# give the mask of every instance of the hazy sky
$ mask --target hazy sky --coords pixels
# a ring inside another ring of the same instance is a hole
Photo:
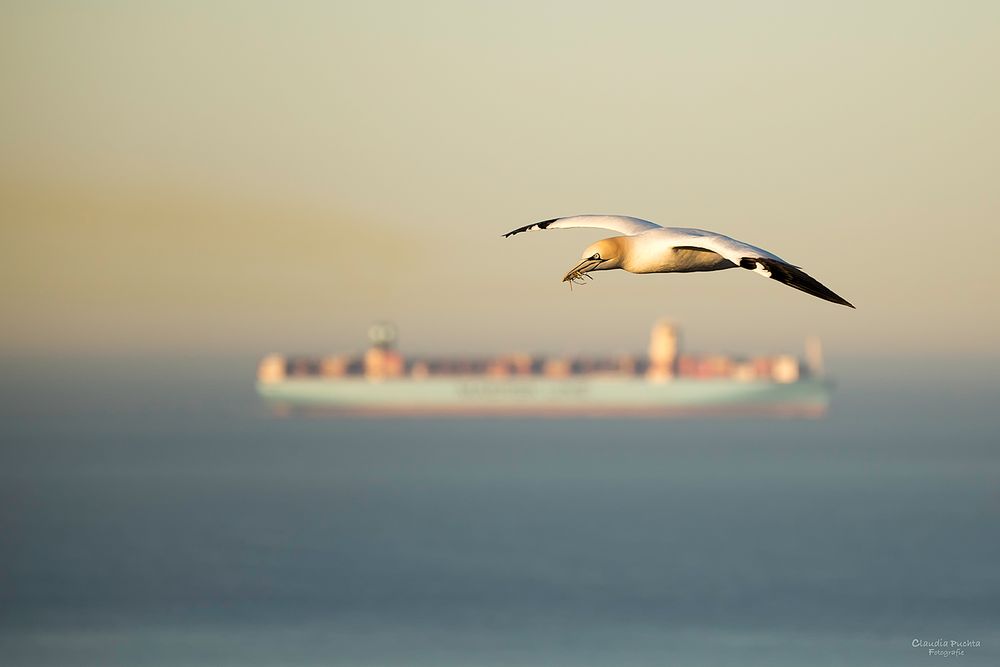
[[[0,310],[0,353],[62,353],[118,350],[223,353],[359,349],[370,320],[394,319],[409,351],[641,350],[650,321],[664,314],[683,324],[690,348],[769,352],[797,349],[804,335],[819,334],[833,355],[998,354],[1000,265],[991,253],[1000,243],[1000,2],[492,2],[31,2],[5,2],[0,9]],[[559,279],[600,232],[565,231],[500,238],[502,232],[537,220],[585,212],[630,214],[668,224],[714,229],[770,250],[801,266],[859,307],[857,311],[835,306],[740,270],[703,275],[637,276],[611,271],[572,293]]]

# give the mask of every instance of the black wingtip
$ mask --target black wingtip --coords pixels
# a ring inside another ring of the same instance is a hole
[[[791,286],[830,302],[848,307],[853,309],[857,309],[854,305],[842,297],[841,297],[824,286],[817,282],[817,285],[820,285],[825,292],[814,291],[786,283]]]
[[[845,299],[836,294],[831,291],[830,294],[834,298],[830,298],[826,296],[817,294],[818,297],[824,299],[833,303],[845,306],[856,310],[856,307],[851,303]]]
[[[524,232],[528,231],[534,228],[545,229],[552,223],[560,219],[561,218],[556,218],[530,224],[513,230],[507,233],[502,235],[505,238]]]
[[[752,269],[756,267],[756,263],[761,263],[771,274],[771,278],[791,287],[807,293],[821,299],[840,305],[856,309],[854,305],[813,278],[797,267],[770,259],[753,257],[755,258],[743,258],[739,264],[744,268]]]

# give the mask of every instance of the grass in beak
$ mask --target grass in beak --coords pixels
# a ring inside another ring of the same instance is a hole
[[[584,278],[592,280],[594,278],[586,273],[580,271],[576,271],[569,275],[568,280],[572,291],[574,284],[581,285],[587,284]]]

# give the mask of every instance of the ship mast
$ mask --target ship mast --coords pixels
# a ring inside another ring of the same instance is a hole
[[[822,377],[824,374],[824,367],[822,343],[818,336],[811,336],[806,339],[805,344],[807,367],[812,377]]]

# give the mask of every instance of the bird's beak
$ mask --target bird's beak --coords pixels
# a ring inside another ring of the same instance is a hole
[[[593,270],[608,259],[598,259],[588,258],[583,260],[565,275],[563,279],[563,283],[568,281],[573,282],[582,279],[586,273]]]

